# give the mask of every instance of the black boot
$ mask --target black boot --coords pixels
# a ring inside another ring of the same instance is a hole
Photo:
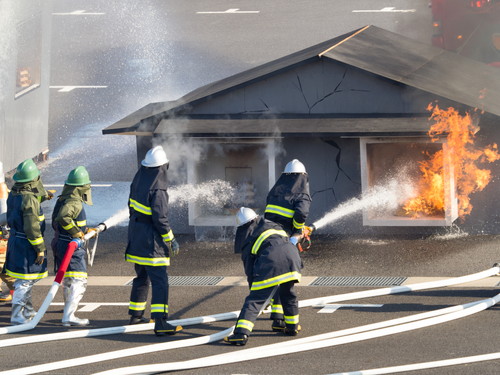
[[[235,333],[225,338],[224,337],[223,341],[232,345],[243,346],[247,343],[248,339],[248,335],[240,333]]]
[[[155,322],[154,331],[156,336],[173,335],[183,330],[182,326],[175,326],[167,322],[166,318],[155,318]]]
[[[271,327],[273,332],[282,332],[284,331],[286,327],[285,322],[281,319],[274,319]]]
[[[301,332],[301,326],[299,325],[295,325],[291,326],[288,326],[285,328],[283,333],[286,335],[291,336],[297,336],[299,332],[300,330]]]
[[[150,319],[146,318],[142,316],[131,316],[129,323],[129,325],[133,325],[145,323],[149,323],[151,322]]]

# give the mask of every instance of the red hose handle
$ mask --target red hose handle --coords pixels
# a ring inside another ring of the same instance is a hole
[[[69,242],[67,249],[60,266],[58,270],[54,281],[60,284],[64,276],[74,252],[80,245],[80,240],[76,239]]]

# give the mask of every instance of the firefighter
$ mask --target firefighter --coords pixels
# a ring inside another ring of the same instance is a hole
[[[179,247],[169,224],[168,212],[167,171],[170,164],[162,146],[156,146],[148,151],[131,184],[129,199],[129,213],[128,242],[126,250],[126,261],[134,263],[136,275],[133,281],[129,306],[130,324],[135,324],[149,322],[144,316],[150,282],[152,287],[151,308],[151,317],[155,322],[154,331],[157,336],[172,335],[182,330],[182,326],[174,326],[167,322],[169,311],[168,301],[169,291],[167,267],[170,263],[170,256],[178,255]]]
[[[2,291],[4,282],[7,289],[0,294],[0,302],[11,302],[14,289],[14,285],[15,279],[3,272],[6,258],[7,244],[9,236],[9,228],[5,225],[6,226],[1,225],[0,228],[0,279],[2,283]]]
[[[297,248],[280,225],[257,215],[251,208],[241,207],[236,216],[237,227],[234,250],[241,255],[250,290],[249,294],[245,300],[232,335],[224,338],[224,342],[234,345],[245,345],[252,330],[259,314],[273,295],[273,293],[279,293],[282,300],[285,326],[282,332],[287,335],[294,336],[300,331],[298,301],[294,286],[301,279],[302,262]]]
[[[85,233],[93,229],[87,228],[86,213],[83,204],[92,205],[91,188],[89,174],[84,166],[79,166],[69,172],[61,194],[58,198],[52,214],[52,226],[54,230],[54,237],[51,244],[54,255],[54,265],[56,274],[60,266],[69,244],[73,240],[78,238],[82,239]],[[63,326],[85,326],[89,324],[89,320],[76,317],[75,313],[87,287],[87,265],[86,260],[87,252],[84,245],[80,245],[73,253],[62,282],[63,288],[64,307],[62,319]]]
[[[309,182],[307,173],[304,165],[298,159],[292,159],[285,167],[283,172],[268,194],[267,199],[267,205],[265,211],[265,218],[281,225],[288,235],[294,237],[294,243],[301,236],[308,216],[311,202],[311,197],[309,191]],[[272,321],[272,331],[282,331],[286,328],[283,319],[283,309],[279,297],[281,293],[276,293],[271,303],[271,313],[270,318]]]
[[[39,170],[32,159],[28,159],[19,164],[13,178],[15,183],[10,192],[7,201],[7,220],[10,232],[5,268],[5,272],[10,276],[16,279],[14,283],[14,292],[12,301],[11,324],[23,324],[29,322],[36,314],[32,304],[32,289],[35,283],[48,275],[47,268],[46,249],[43,237],[45,229],[45,219],[40,203],[53,197],[46,191],[41,180]]]

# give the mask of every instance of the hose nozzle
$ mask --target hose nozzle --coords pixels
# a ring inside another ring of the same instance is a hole
[[[99,232],[103,232],[107,230],[107,227],[105,223],[99,223],[96,228],[98,231]]]

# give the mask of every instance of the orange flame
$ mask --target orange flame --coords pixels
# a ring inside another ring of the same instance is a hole
[[[458,200],[458,214],[460,218],[471,213],[470,194],[483,190],[491,180],[491,170],[478,168],[478,164],[490,163],[500,159],[497,145],[493,144],[481,149],[474,147],[474,140],[475,134],[479,129],[473,122],[469,114],[462,116],[453,108],[442,110],[438,107],[430,104],[427,109],[432,112],[430,119],[435,121],[428,133],[433,143],[446,134],[446,142],[449,152],[444,153],[443,149],[431,155],[427,155],[428,159],[419,163],[419,169],[421,173],[421,177],[417,184],[418,195],[405,203],[403,207],[407,215],[415,217],[426,215],[443,214],[445,209],[445,192],[449,189],[448,182],[445,178],[445,166],[453,173],[457,200]]]

